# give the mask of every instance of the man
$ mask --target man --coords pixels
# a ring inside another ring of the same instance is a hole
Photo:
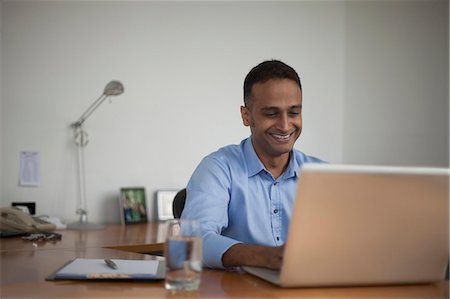
[[[272,60],[263,62],[252,69],[246,77],[244,83],[244,106],[241,106],[241,115],[244,126],[250,127],[251,136],[237,145],[231,145],[224,147],[204,158],[194,172],[187,186],[187,195],[186,204],[181,218],[200,220],[202,231],[204,265],[213,268],[226,268],[245,265],[262,266],[274,269],[280,269],[284,244],[286,240],[300,166],[309,162],[322,162],[318,159],[307,155],[293,148],[295,142],[301,134],[302,126],[302,92],[300,79],[295,70],[281,61]]]

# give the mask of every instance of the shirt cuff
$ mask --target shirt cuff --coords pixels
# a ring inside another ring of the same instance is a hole
[[[224,236],[211,233],[203,237],[203,263],[205,267],[225,269],[222,263],[222,255],[232,246],[241,242]]]

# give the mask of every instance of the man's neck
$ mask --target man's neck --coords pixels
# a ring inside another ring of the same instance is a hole
[[[290,154],[289,153],[278,157],[271,157],[267,159],[266,160],[266,161],[261,160],[266,168],[272,175],[275,179],[276,179],[281,176],[286,169],[287,169],[289,162],[289,158]]]
[[[275,179],[276,179],[281,176],[288,166],[292,150],[292,148],[290,152],[276,156],[272,156],[264,154],[258,147],[254,145],[253,140],[252,141],[252,145],[255,152],[257,156],[264,166],[272,175]]]

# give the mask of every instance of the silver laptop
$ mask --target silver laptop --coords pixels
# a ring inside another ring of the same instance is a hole
[[[301,169],[296,198],[284,254],[281,270],[277,271],[255,267],[242,267],[248,272],[283,287],[347,286],[428,283],[444,279],[449,256],[449,169],[338,165],[308,164]]]

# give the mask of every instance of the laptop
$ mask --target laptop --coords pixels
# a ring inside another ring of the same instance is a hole
[[[444,280],[449,257],[449,169],[375,166],[336,165],[326,164],[307,164],[302,168],[298,183],[298,187],[282,264],[280,271],[256,267],[242,267],[245,271],[283,287],[355,286],[429,283]]]

